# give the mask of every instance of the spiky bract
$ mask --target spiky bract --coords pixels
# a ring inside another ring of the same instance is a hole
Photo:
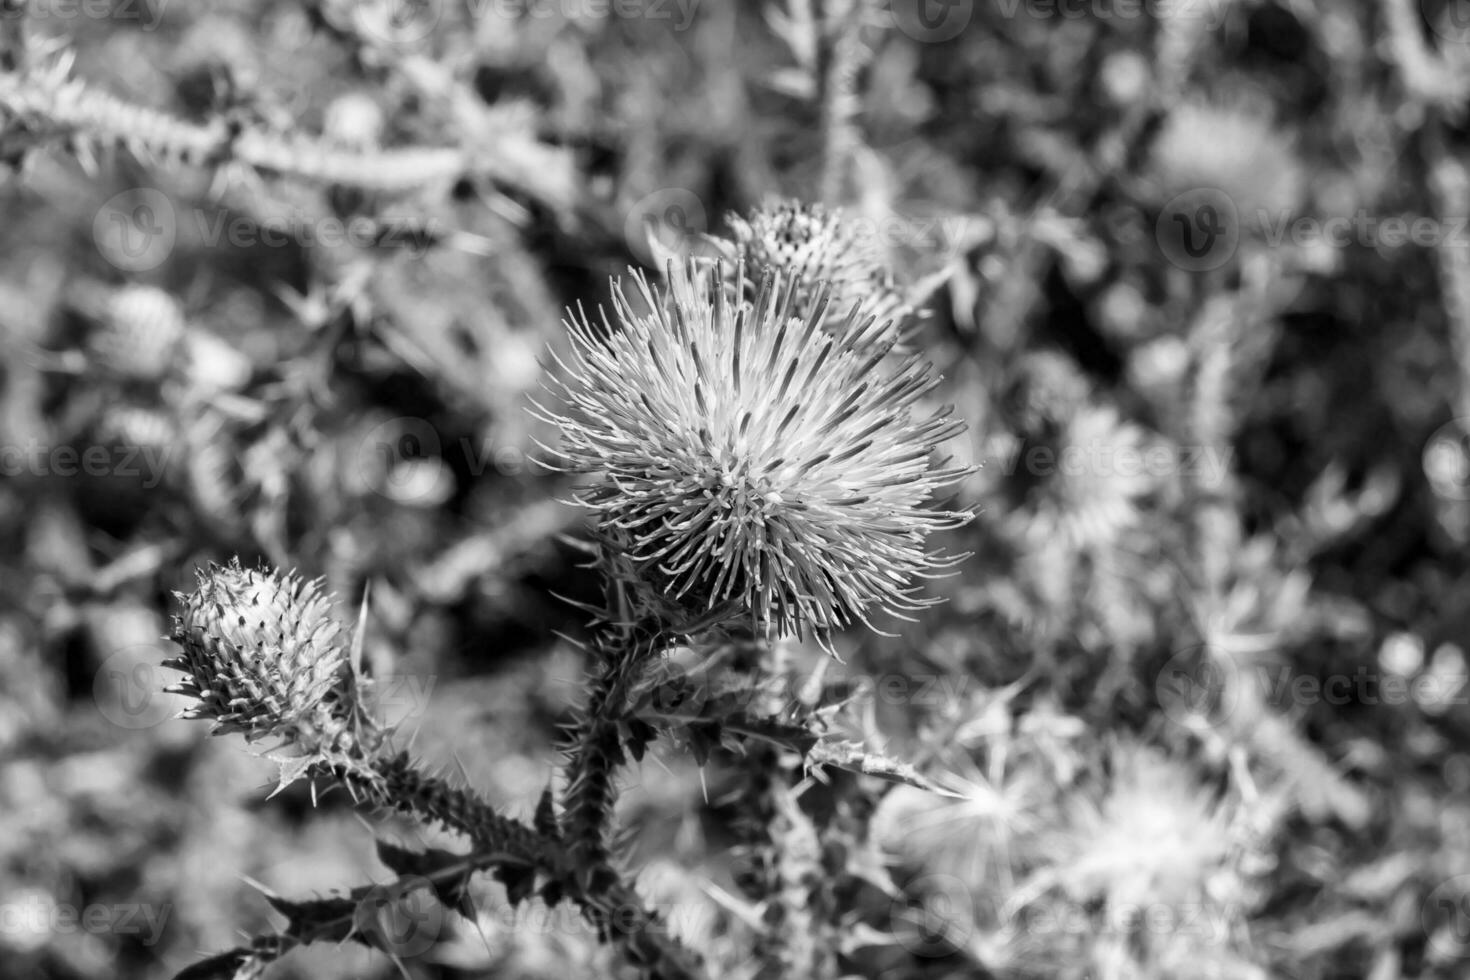
[[[288,742],[318,741],[339,724],[345,710],[342,695],[352,680],[348,636],[333,615],[330,601],[316,582],[304,581],[298,575],[243,568],[237,560],[199,573],[199,587],[191,594],[179,596],[184,611],[174,619],[173,639],[181,645],[183,654],[165,664],[187,675],[173,690],[198,700],[185,716],[214,720],[213,734],[241,731],[247,738],[278,737]]]
[[[728,605],[768,634],[814,633],[820,638],[879,609],[899,613],[929,604],[915,596],[912,580],[944,564],[925,547],[929,533],[961,524],[968,515],[925,509],[929,498],[964,472],[934,462],[934,450],[963,427],[947,410],[921,414],[916,405],[939,381],[917,356],[887,357],[891,344],[872,342],[885,324],[855,310],[835,332],[821,330],[828,304],[826,287],[802,310],[795,286],[765,278],[751,303],[731,299],[722,287],[723,271],[692,266],[670,269],[668,291],[656,290],[639,274],[633,291],[614,288],[615,329],[603,315],[606,337],[584,315],[569,322],[574,347],[554,391],[565,403],[560,411],[542,413],[564,433],[558,454],[573,471],[601,475],[579,491],[579,500],[595,511],[602,536],[631,569],[642,594],[667,618],[671,606],[696,619]]]

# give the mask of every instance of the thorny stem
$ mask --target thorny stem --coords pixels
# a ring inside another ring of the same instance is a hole
[[[698,976],[697,960],[671,936],[657,914],[645,908],[635,892],[605,859],[595,863],[562,842],[494,811],[490,804],[468,789],[453,786],[425,771],[405,753],[399,752],[321,766],[316,772],[344,786],[359,802],[414,815],[467,836],[479,851],[500,856],[496,860],[504,877],[508,866],[521,866],[544,876],[551,884],[550,894],[570,896],[597,927],[601,938],[618,946],[630,962],[651,969],[653,976],[674,978]]]

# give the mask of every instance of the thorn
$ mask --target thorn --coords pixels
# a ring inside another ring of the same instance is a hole
[[[351,651],[350,662],[354,678],[360,678],[362,674],[362,656],[371,587],[371,578],[365,584],[358,620],[357,631]]]
[[[263,883],[247,875],[240,873],[238,878],[268,898],[274,898],[279,899],[281,896]]]

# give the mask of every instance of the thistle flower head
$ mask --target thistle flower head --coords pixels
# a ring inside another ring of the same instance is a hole
[[[728,220],[734,234],[737,254],[753,283],[758,285],[768,271],[793,282],[796,295],[796,315],[803,315],[815,305],[819,284],[825,284],[830,293],[829,311],[839,321],[860,301],[867,314],[892,323],[893,332],[898,332],[911,311],[888,269],[882,251],[874,237],[840,212],[816,204],[782,201],[757,209],[748,220],[732,215]]]
[[[187,675],[172,690],[198,699],[185,716],[214,720],[213,734],[242,732],[250,739],[273,736],[295,743],[316,741],[336,726],[335,719],[342,714],[341,696],[351,679],[349,642],[318,583],[268,570],[244,569],[237,559],[226,567],[214,566],[198,575],[198,588],[188,595],[178,594],[184,610],[174,618],[173,639],[182,646],[183,654],[165,664]]]
[[[1269,109],[1246,97],[1237,104],[1183,101],[1170,113],[1151,148],[1149,170],[1163,198],[1204,188],[1222,191],[1235,206],[1239,222],[1245,227],[1258,227],[1263,217],[1295,212],[1308,185],[1303,164],[1292,139],[1272,122]]]
[[[123,378],[154,382],[165,375],[173,364],[187,327],[183,310],[173,296],[160,288],[144,285],[130,285],[114,291],[79,289],[73,303],[96,319],[97,325],[88,338],[88,350],[107,371]]]
[[[1145,465],[1156,445],[1142,428],[1123,418],[1114,407],[1096,402],[1087,381],[1067,359],[1041,351],[1023,360],[1019,380],[1006,401],[1018,438],[1012,451],[1026,464],[1001,477],[1015,506],[1006,509],[1003,520],[1020,541],[1037,550],[1053,544],[1070,549],[1101,548],[1114,543],[1141,519],[1141,504],[1159,482]]]
[[[934,465],[933,450],[963,427],[945,411],[923,416],[916,403],[938,383],[926,364],[914,356],[888,359],[889,344],[872,344],[883,323],[854,313],[836,333],[824,331],[826,289],[803,309],[795,285],[768,274],[751,303],[730,299],[719,267],[670,269],[668,292],[655,291],[641,274],[635,277],[636,293],[614,288],[615,329],[604,315],[605,337],[583,316],[569,322],[574,347],[554,391],[564,403],[560,412],[541,412],[563,432],[558,454],[572,471],[601,475],[579,491],[579,500],[596,512],[599,531],[655,609],[675,606],[693,620],[733,606],[769,635],[814,632],[819,638],[880,608],[894,613],[923,606],[911,581],[943,564],[925,546],[930,532],[959,525],[968,515],[926,510],[925,501],[964,472]]]
[[[1231,874],[1230,861],[1234,847],[1227,814],[1207,788],[1199,784],[1191,769],[1151,748],[1125,742],[1110,751],[1111,784],[1099,798],[1074,800],[1066,829],[1057,845],[1064,889],[1076,900],[1103,898],[1117,905],[1138,907],[1150,900],[1178,905],[1210,893],[1211,878]]]

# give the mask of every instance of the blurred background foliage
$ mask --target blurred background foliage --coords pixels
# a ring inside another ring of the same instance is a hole
[[[873,781],[849,847],[816,861],[841,948],[833,976],[1454,978],[1470,953],[1470,714],[1464,692],[1470,526],[1470,132],[1470,19],[1459,0],[950,3],[943,22],[913,4],[309,2],[37,2],[5,19],[0,307],[0,894],[5,973],[16,978],[143,977],[180,969],[270,916],[253,884],[296,896],[380,877],[370,829],[335,795],[314,808],[304,787],[264,803],[272,766],[171,716],[165,618],[197,565],[238,555],[325,577],[350,617],[368,592],[365,654],[416,749],[523,816],[551,774],[554,738],[580,692],[579,612],[553,597],[595,598],[565,478],[533,465],[546,431],[524,412],[564,336],[563,308],[606,301],[609,276],[689,248],[775,194],[839,205],[876,235],[925,314],[914,332],[970,429],[951,451],[979,467],[958,495],[979,517],[949,544],[975,554],[932,588],[950,601],[886,636],[842,636],[829,676],[905,680],[853,698],[854,733],[950,787],[950,797]],[[732,770],[667,747],[632,773],[619,803],[643,890],[705,954],[740,976],[754,926],[730,870]],[[314,949],[281,965],[280,976],[599,977],[614,967],[570,912],[513,917],[488,883],[474,924],[456,923],[437,948],[400,966],[352,947]],[[65,909],[108,909],[98,929],[66,927]],[[818,670],[820,650],[792,649],[797,674]]]

